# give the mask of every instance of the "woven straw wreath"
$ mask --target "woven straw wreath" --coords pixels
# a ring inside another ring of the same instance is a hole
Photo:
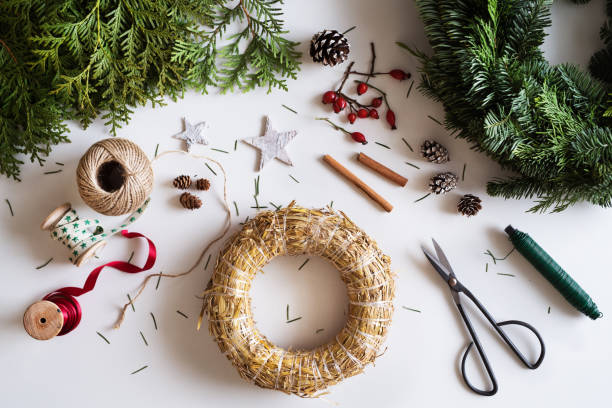
[[[374,361],[379,354],[391,323],[395,285],[390,268],[390,258],[382,253],[375,242],[360,229],[342,212],[338,213],[328,209],[312,210],[298,207],[291,204],[285,209],[263,212],[250,221],[234,236],[230,238],[219,255],[213,275],[204,293],[203,313],[208,317],[209,329],[220,349],[237,369],[241,377],[261,387],[278,390],[303,397],[316,397],[329,386],[363,371],[365,365]],[[340,272],[342,281],[346,284],[349,301],[349,310],[345,327],[338,333],[333,341],[311,350],[287,350],[274,345],[256,329],[252,314],[249,292],[253,278],[276,255],[316,255],[328,259]]]

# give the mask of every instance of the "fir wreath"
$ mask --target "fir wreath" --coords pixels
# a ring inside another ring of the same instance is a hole
[[[100,113],[114,135],[122,123],[127,123],[134,107],[150,102],[154,106],[164,104],[164,96],[176,101],[189,87],[205,93],[210,86],[218,86],[223,92],[236,89],[246,91],[259,86],[286,89],[286,78],[295,78],[299,67],[297,43],[285,39],[279,4],[282,0],[86,0],[2,0],[0,6],[0,173],[18,179],[21,162],[16,155],[23,154],[42,164],[52,145],[67,141],[65,119],[78,119],[85,128]],[[225,45],[217,44],[236,24],[242,28],[225,38]]]
[[[571,64],[551,65],[546,61],[540,49],[545,36],[544,29],[550,25],[550,0],[416,0],[434,54],[430,56],[418,51],[411,50],[422,62],[421,91],[444,105],[446,112],[445,126],[473,144],[474,149],[484,152],[508,169],[515,171],[519,176],[488,182],[488,194],[508,198],[537,197],[536,205],[529,211],[561,211],[578,202],[585,201],[605,207],[612,206],[612,107],[606,111],[612,84],[612,0],[606,1],[608,19],[600,32],[606,47],[592,56],[588,74]]]

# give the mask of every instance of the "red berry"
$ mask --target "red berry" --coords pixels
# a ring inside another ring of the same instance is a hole
[[[383,102],[383,98],[381,97],[376,97],[378,98],[374,98],[371,103],[372,106],[377,108],[381,106]]]
[[[406,79],[410,78],[411,74],[410,73],[406,73],[403,71],[399,69],[394,69],[389,72],[389,75],[396,79],[400,81],[406,80]]]
[[[348,119],[351,124],[352,124],[356,121],[357,117],[357,115],[356,114],[351,112],[348,116]]]
[[[386,114],[386,119],[389,124],[390,125],[392,130],[393,130],[397,129],[396,122],[396,117],[393,111],[392,110],[388,110]]]
[[[340,112],[341,110],[339,106],[335,103],[333,105],[333,110],[336,114]]]
[[[360,82],[357,87],[357,91],[358,95],[362,95],[366,93],[368,90],[368,86],[366,83]]]
[[[367,144],[367,141],[365,137],[362,133],[358,132],[354,132],[350,134],[353,140],[364,145]]]
[[[379,119],[379,115],[376,109],[371,109],[369,113],[369,116],[374,119]]]
[[[336,109],[336,107],[341,111],[345,109],[347,105],[347,103],[345,99],[341,96],[338,96],[334,103],[334,112]]]
[[[337,99],[337,95],[336,92],[332,91],[328,91],[326,92],[325,92],[322,98],[322,100],[323,104],[327,104],[332,103]]]
[[[358,110],[357,115],[360,118],[367,118],[369,114],[368,110],[364,108],[362,108]]]

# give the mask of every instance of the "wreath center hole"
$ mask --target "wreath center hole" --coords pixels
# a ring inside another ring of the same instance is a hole
[[[341,280],[339,271],[328,260],[315,256],[278,256],[263,268],[264,272],[257,274],[253,281],[250,293],[252,300],[252,312],[258,331],[278,347],[309,350],[331,341],[346,323],[348,310],[348,300],[346,286]],[[307,263],[300,269],[298,268],[308,259]],[[287,317],[287,305],[289,305],[289,312]]]
[[[119,190],[123,185],[125,181],[126,172],[123,166],[118,162],[113,160],[104,163],[98,168],[97,177],[98,185],[105,191],[110,193]]]

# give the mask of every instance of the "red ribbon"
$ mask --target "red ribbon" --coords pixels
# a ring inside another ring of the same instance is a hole
[[[127,273],[139,273],[151,269],[155,263],[156,257],[156,248],[153,242],[145,236],[139,233],[131,233],[126,230],[122,230],[121,234],[128,239],[141,237],[147,239],[149,247],[147,259],[143,267],[138,267],[130,263],[122,261],[113,261],[95,268],[88,276],[83,287],[65,287],[57,290],[46,295],[43,299],[51,301],[59,307],[64,317],[64,323],[62,329],[58,335],[63,335],[68,333],[77,327],[81,319],[82,312],[79,304],[75,297],[82,295],[89,292],[94,289],[97,280],[102,270],[106,267],[111,267]]]

